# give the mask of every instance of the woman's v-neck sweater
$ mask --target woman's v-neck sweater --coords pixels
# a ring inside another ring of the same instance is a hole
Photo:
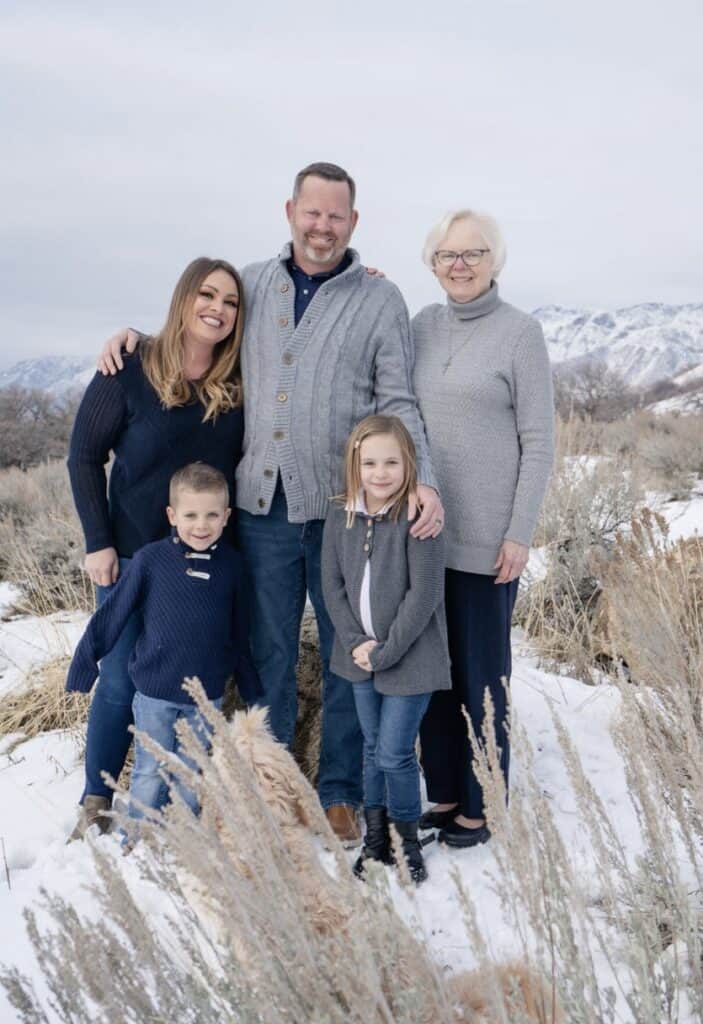
[[[541,327],[537,320],[501,300],[495,282],[487,292],[470,302],[427,306],[411,321],[416,352],[414,386],[426,428],[432,459],[446,515],[447,568],[482,574],[495,574],[495,562],[504,539],[530,545],[553,462],[553,404],[551,370]]]

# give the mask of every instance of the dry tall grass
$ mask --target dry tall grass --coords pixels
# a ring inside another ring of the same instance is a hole
[[[81,694],[66,694],[64,687],[70,659],[66,656],[55,659],[36,669],[22,686],[4,695],[0,703],[0,736],[21,733],[23,740],[32,738],[44,732],[59,729],[81,734],[88,714],[89,697]]]
[[[48,462],[30,470],[9,469],[0,472],[0,577],[16,585],[22,594],[17,607],[24,612],[43,615],[66,609],[91,609],[93,605],[92,586],[80,567],[84,552],[82,532],[74,508],[66,469],[63,462]]]
[[[318,864],[320,890],[331,889],[344,924],[324,929],[307,905],[316,880],[303,879],[252,770],[233,744],[225,718],[210,711],[217,757],[209,758],[185,735],[187,750],[203,771],[199,778],[172,760],[168,763],[198,794],[208,813],[198,820],[178,801],[147,825],[139,861],[140,874],[160,892],[169,892],[169,920],[139,903],[109,845],[96,844],[95,921],[82,918],[59,896],[44,898],[52,927],[40,926],[34,912],[27,912],[30,936],[60,1018],[78,1024],[152,1020],[278,1024],[282,1021],[340,1024],[455,1024],[459,1021],[525,1024],[529,1018],[507,998],[505,984],[468,892],[457,883],[469,941],[478,959],[485,1015],[458,1009],[460,987],[442,976],[426,951],[422,935],[402,924],[392,909],[381,868],[366,887],[353,878],[342,850],[331,840],[334,861],[327,870]],[[558,1019],[560,1002],[569,1024],[680,1024],[703,1015],[703,974],[701,956],[703,862],[700,821],[690,822],[685,805],[666,802],[670,782],[643,732],[642,701],[631,686],[624,689],[617,734],[644,840],[643,857],[625,847],[603,799],[584,772],[568,735],[556,719],[565,765],[594,857],[587,871],[565,845],[534,769],[532,748],[519,729],[512,738],[524,772],[508,807],[489,721],[484,748],[476,748],[477,770],[487,793],[494,880],[501,897],[503,918],[511,925],[525,961],[547,978],[547,998],[531,1019],[547,1023]],[[4,969],[0,978],[24,1024],[48,1021],[42,1002],[18,971]],[[307,789],[305,816],[316,832],[327,827],[312,789]],[[206,910],[193,897],[193,891],[207,895]]]
[[[528,1017],[517,974],[515,986],[499,979],[483,1013],[456,1006],[461,993],[446,981],[426,950],[421,937],[402,922],[393,909],[382,869],[372,872],[368,886],[355,879],[343,850],[334,838],[313,791],[288,757],[287,776],[294,775],[302,816],[312,830],[326,836],[333,862],[324,869],[311,845],[312,860],[301,879],[301,864],[273,807],[271,792],[264,790],[272,767],[256,772],[223,716],[207,706],[198,690],[198,702],[212,722],[214,757],[208,758],[186,728],[181,733],[186,750],[203,773],[195,776],[176,759],[160,752],[172,770],[197,791],[205,813],[196,819],[179,800],[140,826],[139,872],[160,891],[169,893],[169,920],[138,902],[108,848],[94,847],[97,880],[93,890],[100,919],[94,923],[80,917],[61,897],[46,897],[52,928],[39,927],[35,913],[27,912],[30,935],[60,1018],[78,1024],[123,1021],[236,1022],[240,1024],[308,1024],[456,1024],[461,1021],[477,1024],[547,1024],[558,1017],[536,1010]],[[2,970],[0,978],[24,1022],[46,1020],[45,1010],[28,981],[15,970]],[[310,911],[315,892],[331,894],[335,923]]]
[[[508,806],[492,730],[490,699],[483,747],[473,738],[476,770],[487,795],[487,818],[493,833],[492,848],[498,864],[494,877],[506,914],[511,918],[524,949],[552,974],[569,1023],[594,1024],[629,1021],[639,1024],[674,1024],[703,1019],[703,818],[690,816],[690,802],[682,797],[675,764],[651,754],[653,741],[663,753],[669,740],[658,728],[656,692],[624,686],[613,732],[626,771],[630,798],[636,810],[644,853],[627,846],[600,792],[584,770],[569,734],[555,714],[554,722],[582,828],[591,850],[588,866],[562,842],[551,805],[535,772],[535,752],[522,729],[513,729],[513,747],[523,767],[523,783],[512,795]],[[489,950],[465,896],[466,916],[474,942],[490,964]],[[691,798],[700,807],[702,778],[699,772],[689,780]],[[681,743],[700,744],[699,734]],[[668,799],[678,789],[678,799]]]

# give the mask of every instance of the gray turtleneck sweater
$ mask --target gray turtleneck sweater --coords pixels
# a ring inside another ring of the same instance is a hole
[[[488,291],[469,303],[434,304],[423,308],[411,322],[416,353],[414,387],[425,425],[435,471],[446,514],[447,568],[492,576],[502,542],[507,539],[530,545],[553,462],[553,398],[550,366],[540,322],[501,300],[495,282]]]

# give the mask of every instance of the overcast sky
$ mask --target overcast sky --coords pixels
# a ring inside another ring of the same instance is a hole
[[[288,237],[283,208],[296,170],[315,159],[342,163],[357,180],[360,219],[353,243],[366,263],[380,266],[401,286],[412,312],[442,295],[418,256],[428,228],[451,207],[472,205],[496,215],[508,239],[508,262],[501,280],[503,297],[528,310],[547,303],[612,308],[644,301],[703,302],[703,5],[700,0],[597,0],[453,1],[402,0],[209,2],[124,0],[119,4],[3,1],[0,19],[0,204],[0,320],[2,328],[1,368],[32,355],[90,353],[119,325],[159,328],[176,278],[194,255],[222,256],[239,265],[275,255]]]

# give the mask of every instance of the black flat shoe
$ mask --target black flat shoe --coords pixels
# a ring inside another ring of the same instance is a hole
[[[441,830],[437,837],[438,841],[452,847],[463,848],[472,847],[487,842],[490,838],[491,834],[486,825],[475,828],[470,828],[461,825],[453,821]]]
[[[441,829],[452,823],[454,818],[458,812],[456,806],[446,811],[441,811],[429,810],[422,814],[418,823],[418,828],[424,830],[434,828]]]

